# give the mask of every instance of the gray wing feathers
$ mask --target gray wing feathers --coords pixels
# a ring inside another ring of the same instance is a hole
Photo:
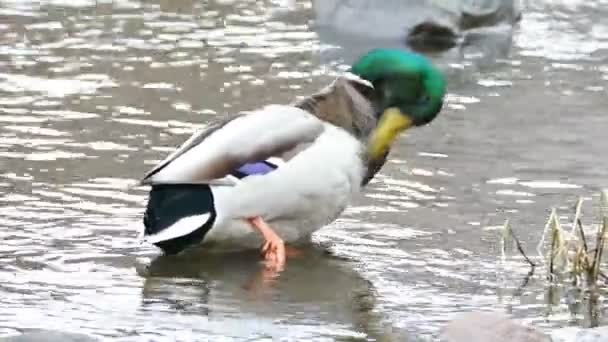
[[[231,118],[218,121],[212,123],[200,131],[194,134],[177,149],[169,155],[152,169],[145,174],[141,182],[142,184],[146,184],[146,180],[161,170],[170,163],[184,153],[201,143],[204,139],[227,123],[236,117],[231,117]]]
[[[226,122],[209,128],[188,140],[173,156],[162,163],[150,172],[142,182],[143,184],[162,183],[211,183],[216,182],[244,164],[263,160],[298,149],[300,146],[311,143],[320,135],[323,129],[323,123],[315,117],[300,109],[291,106],[271,105],[260,110],[241,115]]]

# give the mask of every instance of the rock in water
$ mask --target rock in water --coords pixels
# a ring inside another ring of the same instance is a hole
[[[97,342],[100,340],[84,334],[64,332],[60,331],[37,329],[31,329],[19,335],[0,337],[0,342]]]
[[[568,327],[559,329],[552,331],[551,335],[553,339],[553,342],[601,342],[608,341],[608,326],[601,326],[603,327],[590,328]]]
[[[347,0],[313,0],[314,28],[322,45],[332,45],[320,50],[321,63],[328,64],[337,61],[348,64],[372,49],[382,47],[401,48],[425,54],[432,53],[435,61],[446,58],[443,62],[452,63],[461,61],[465,55],[476,55],[474,59],[467,58],[467,63],[472,62],[476,65],[495,63],[496,59],[508,58],[513,41],[513,32],[521,15],[520,0]]]
[[[456,317],[444,327],[440,339],[443,342],[552,342],[552,339],[547,335],[531,327],[520,324],[504,314],[488,312],[474,312],[461,314]]]
[[[521,15],[521,0],[411,0],[389,1],[363,0],[313,0],[313,6],[316,26],[331,28],[339,32],[376,38],[386,39],[397,38],[402,39],[410,32],[418,33],[426,28],[434,28],[427,32],[429,37],[436,33],[445,36],[444,31],[449,31],[451,35],[458,35],[467,30],[504,25],[512,26],[518,21]]]

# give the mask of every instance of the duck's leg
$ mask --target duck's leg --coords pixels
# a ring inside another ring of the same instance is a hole
[[[256,229],[263,237],[265,242],[262,247],[261,251],[269,265],[278,270],[282,270],[284,266],[286,258],[285,253],[285,246],[283,241],[261,217],[255,217],[247,219],[254,229]]]
[[[285,253],[286,257],[290,258],[295,257],[299,257],[303,255],[304,253],[304,251],[300,249],[295,247],[291,247],[287,245],[285,247]]]

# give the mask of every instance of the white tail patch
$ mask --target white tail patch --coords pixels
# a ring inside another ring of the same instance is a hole
[[[165,229],[155,234],[144,237],[143,241],[150,243],[156,243],[180,237],[187,235],[191,233],[205,224],[209,218],[211,214],[207,213],[208,214],[196,215],[182,218],[172,225]]]

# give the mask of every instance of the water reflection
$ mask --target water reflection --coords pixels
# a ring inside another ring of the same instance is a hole
[[[287,338],[332,338],[356,340],[408,341],[406,335],[397,331],[386,322],[375,306],[375,287],[355,270],[354,262],[329,254],[325,249],[310,246],[303,249],[301,255],[290,259],[286,270],[278,274],[268,269],[261,263],[257,251],[226,254],[211,254],[198,251],[185,255],[168,257],[162,256],[152,260],[150,264],[141,263],[138,272],[145,277],[142,293],[142,310],[152,312],[175,312],[205,316],[205,330],[216,331],[221,335],[260,337],[276,339]],[[290,326],[301,327],[297,330],[286,331],[284,324],[287,320]],[[231,326],[237,331],[232,331],[225,326]]]

